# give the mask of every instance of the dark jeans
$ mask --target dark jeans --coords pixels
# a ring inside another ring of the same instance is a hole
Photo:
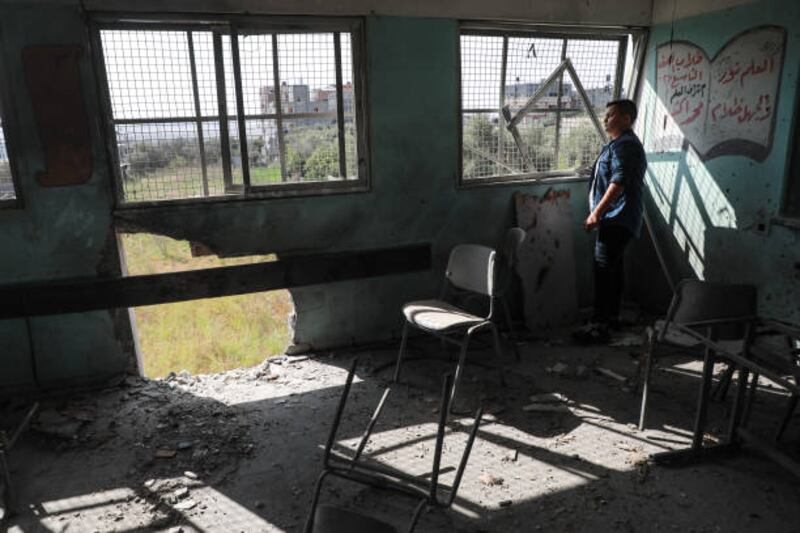
[[[594,291],[595,295],[593,321],[599,323],[608,324],[618,320],[624,283],[624,251],[633,236],[629,230],[620,226],[601,226],[598,231],[594,252]]]

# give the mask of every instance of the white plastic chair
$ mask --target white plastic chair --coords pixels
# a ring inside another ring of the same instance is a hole
[[[469,341],[473,334],[488,328],[492,330],[494,346],[497,356],[501,355],[498,331],[493,321],[497,296],[495,286],[495,250],[486,246],[471,244],[462,244],[454,247],[450,254],[445,275],[445,284],[440,299],[423,300],[406,303],[402,309],[405,321],[394,377],[395,382],[399,381],[410,326],[432,334],[447,342],[458,345],[460,352],[454,378],[450,404],[452,406],[463,370]],[[466,293],[481,295],[488,298],[489,310],[487,316],[479,316],[448,302],[446,298],[452,287]]]

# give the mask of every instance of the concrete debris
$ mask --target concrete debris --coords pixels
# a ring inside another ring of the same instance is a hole
[[[484,473],[479,477],[479,481],[484,485],[489,486],[498,486],[503,485],[504,481],[502,477],[495,476],[488,473]]]
[[[567,401],[567,398],[563,395],[559,393],[542,393],[538,394],[529,396],[529,401],[536,403],[559,403]]]
[[[194,472],[190,471],[186,471],[182,474],[186,477],[190,479],[194,480],[198,479],[198,475]]]
[[[177,453],[177,450],[167,449],[159,449],[154,452],[154,458],[165,459],[170,459],[175,457]]]
[[[616,347],[629,347],[640,346],[645,343],[645,338],[642,334],[636,333],[627,333],[619,337],[615,336],[613,340],[609,344],[609,346]]]
[[[310,345],[306,343],[300,343],[294,344],[288,346],[285,351],[285,355],[294,355],[305,354],[312,349]]]
[[[594,368],[595,372],[610,378],[624,383],[627,382],[627,378],[611,370],[598,366]]]
[[[555,413],[571,413],[570,409],[564,404],[551,404],[533,403],[522,407],[523,412],[532,412]]]
[[[174,505],[174,509],[181,511],[185,511],[190,510],[197,506],[197,502],[188,498],[187,500],[183,500]]]
[[[546,369],[546,372],[549,373],[554,374],[560,377],[563,377],[568,375],[570,371],[570,366],[562,362],[559,362],[554,365]]]
[[[180,441],[179,443],[178,441],[176,448],[179,450],[185,450],[191,448],[193,445],[193,443],[188,441]]]
[[[172,493],[172,495],[175,500],[179,500],[184,498],[189,495],[189,489],[185,487],[180,487]]]
[[[499,507],[503,508],[511,506],[513,502],[512,500],[503,500],[498,503]]]

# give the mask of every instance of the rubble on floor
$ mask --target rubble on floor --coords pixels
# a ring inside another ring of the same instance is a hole
[[[132,378],[105,390],[43,401],[38,417],[10,459],[21,505],[10,531],[300,531],[321,464],[322,450],[350,360],[357,355],[360,363],[334,449],[352,453],[389,379],[396,350],[392,347],[353,354],[314,354],[275,357],[256,367],[212,375],[193,376],[181,371],[158,380]],[[652,466],[646,458],[653,452],[686,446],[690,439],[699,365],[687,360],[655,373],[650,430],[636,431],[638,358],[644,347],[626,343],[616,347],[578,347],[553,339],[531,340],[521,345],[522,363],[494,358],[490,349],[469,355],[494,368],[467,367],[459,400],[469,409],[481,404],[487,409],[455,505],[448,513],[427,512],[420,523],[419,532],[616,531],[791,531],[800,519],[800,490],[795,480],[752,454],[723,462],[676,470]],[[441,372],[452,371],[453,363],[433,359],[406,363],[403,382],[395,385],[364,456],[419,476],[426,476],[435,433]],[[401,527],[412,511],[413,502],[387,498],[379,491],[332,483],[322,493],[323,502],[366,508]],[[450,483],[472,420],[455,415],[449,420],[444,449],[442,482]],[[766,394],[755,407],[768,413],[781,398]],[[724,421],[725,403],[713,405],[709,419]],[[417,352],[438,353],[438,344],[417,345]],[[707,434],[710,441],[723,435],[721,424]]]

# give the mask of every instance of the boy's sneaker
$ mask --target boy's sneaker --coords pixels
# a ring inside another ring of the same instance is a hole
[[[611,338],[609,325],[601,323],[591,323],[572,332],[572,338],[579,344],[583,344],[587,345],[594,344],[607,344]]]

